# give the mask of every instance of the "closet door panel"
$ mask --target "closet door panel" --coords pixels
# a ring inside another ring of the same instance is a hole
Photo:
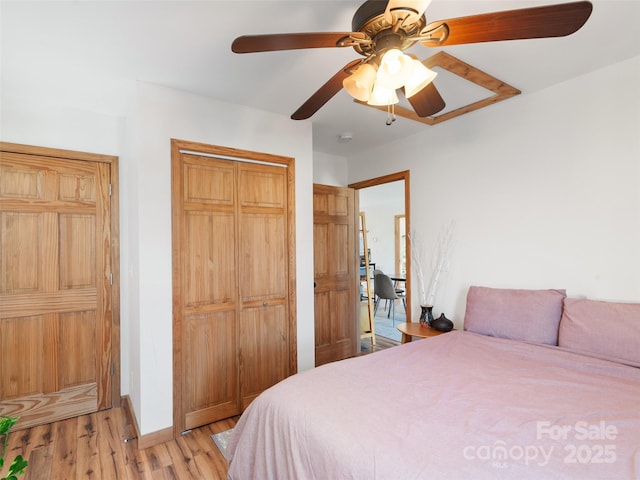
[[[239,288],[240,306],[240,395],[243,410],[262,391],[286,377],[290,372],[289,354],[288,265],[287,233],[286,170],[275,166],[248,164],[238,164],[239,246],[238,257],[240,277]]]
[[[181,320],[180,337],[180,407],[183,412],[177,426],[181,431],[239,414],[238,375],[236,245],[236,211],[234,181],[235,171],[233,163],[184,153],[180,170],[182,178],[176,180],[182,184],[179,209],[182,213],[179,222],[181,268],[180,273],[181,296],[179,300]]]
[[[235,273],[235,219],[232,213],[225,212],[191,211],[185,214],[185,300],[187,308],[193,308],[199,306],[208,306],[227,303],[232,308],[236,298]]]
[[[286,242],[286,233],[283,215],[255,214],[246,214],[242,216],[240,231],[240,293],[242,302],[247,303],[257,301],[261,302],[278,299],[284,299],[287,295]]]
[[[286,318],[286,304],[281,304],[263,306],[244,309],[241,315],[240,328],[240,356],[241,360],[240,369],[240,384],[242,409],[244,410],[259,393],[289,376],[288,353],[288,346],[289,342]]]
[[[208,422],[210,418],[226,418],[237,413],[237,377],[234,373],[237,369],[237,349],[235,312],[231,310],[189,316],[185,318],[184,350],[184,392],[187,411],[186,428],[191,429]]]

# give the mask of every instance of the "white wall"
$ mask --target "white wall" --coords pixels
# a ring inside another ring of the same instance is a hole
[[[313,179],[314,183],[335,186],[346,186],[348,171],[347,160],[345,157],[337,156],[319,152],[314,152],[313,165]]]
[[[453,253],[436,298],[434,311],[443,311],[460,327],[463,323],[467,290],[470,285],[518,288],[566,288],[568,296],[640,302],[640,120],[640,56],[535,94],[520,96],[425,130],[407,141],[363,153],[349,162],[349,182],[379,176],[407,169],[411,172],[412,229],[422,241],[427,259],[425,277],[430,275],[439,236],[453,221],[455,225]],[[413,284],[413,310],[419,314],[417,285]],[[415,152],[426,152],[422,159],[414,160]],[[386,160],[392,156],[393,166]]]
[[[360,206],[360,211],[364,212],[367,230],[367,240],[368,246],[371,251],[371,262],[376,263],[376,268],[387,274],[396,273],[395,262],[395,215],[404,215],[405,204],[404,180],[365,188],[358,190]]]

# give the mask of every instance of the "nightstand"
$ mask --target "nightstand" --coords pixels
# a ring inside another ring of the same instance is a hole
[[[417,322],[410,322],[408,323],[402,323],[397,325],[397,328],[402,334],[401,344],[407,343],[412,341],[412,335],[420,338],[428,338],[437,336],[448,332],[442,332],[425,325],[424,326]]]

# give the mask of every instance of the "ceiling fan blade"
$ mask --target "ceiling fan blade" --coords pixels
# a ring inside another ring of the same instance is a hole
[[[232,44],[232,51],[236,53],[249,53],[299,49],[341,47],[353,46],[358,43],[357,40],[366,40],[366,34],[359,32],[338,32],[326,33],[295,33],[252,35],[241,36],[235,39]]]
[[[445,103],[443,99],[433,83],[432,81],[425,87],[407,99],[419,117],[427,117],[435,114],[441,111],[445,107]]]
[[[497,41],[567,36],[573,33],[582,27],[592,12],[592,4],[587,1],[577,2],[489,13],[439,21],[431,23],[424,28],[422,33],[427,35],[432,31],[441,31],[444,24],[448,30],[448,35],[441,39],[435,38],[431,40],[427,39],[421,42],[426,46],[442,46]]]
[[[300,120],[309,118],[315,113],[343,88],[343,80],[352,74],[351,70],[361,63],[361,59],[350,62],[341,69],[321,87],[295,112],[291,115],[291,119],[296,120]]]

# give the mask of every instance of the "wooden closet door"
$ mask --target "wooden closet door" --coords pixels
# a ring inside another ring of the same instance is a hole
[[[238,245],[239,275],[239,302],[240,380],[241,404],[243,411],[259,393],[288,376],[291,371],[289,356],[288,258],[287,237],[287,179],[285,167],[240,163],[238,167],[238,221],[239,241]]]
[[[111,356],[110,215],[109,185],[110,169],[108,164],[3,152],[0,167],[0,237],[0,414],[20,416],[19,426],[26,427],[88,413],[111,406]]]
[[[291,313],[293,260],[291,250],[293,225],[290,220],[292,167],[214,158],[204,153],[222,151],[226,156],[240,151],[173,140],[173,194],[174,332],[175,427],[179,432],[241,413],[257,395],[295,371],[295,319]]]
[[[238,400],[237,317],[236,210],[235,169],[233,162],[187,154],[183,154],[180,178],[183,190],[181,204],[173,207],[181,211],[179,233],[182,250],[174,253],[182,258],[180,294],[177,298],[181,317],[181,399],[184,416],[182,429],[189,429],[240,413]]]

